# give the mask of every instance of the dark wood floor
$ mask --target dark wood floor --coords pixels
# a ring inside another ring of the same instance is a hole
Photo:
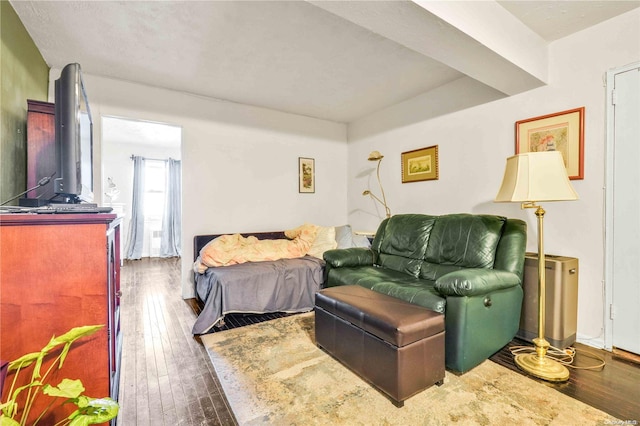
[[[528,376],[533,380],[537,381],[610,414],[618,419],[623,420],[640,422],[640,365],[604,350],[599,350],[577,343],[574,345],[577,350],[573,365],[579,369],[569,368],[570,374],[569,381],[562,383],[555,383],[542,380]],[[521,374],[526,375],[515,364],[509,348],[513,346],[527,345],[531,346],[531,343],[516,339],[489,359]],[[583,367],[595,366],[600,364],[600,360],[594,359],[591,354],[604,360],[605,364],[604,368],[600,370],[584,369]]]
[[[119,426],[161,425],[237,425],[204,348],[189,332],[196,317],[191,303],[181,299],[179,259],[146,259],[138,261],[127,261],[121,270],[122,295],[122,326],[124,337],[121,384]],[[570,379],[567,383],[557,384],[539,381],[568,395],[600,409],[622,420],[640,422],[640,366],[603,351],[579,345],[578,350],[589,350],[603,356],[607,364],[603,371],[572,370]],[[492,357],[493,361],[519,372],[506,348]],[[578,354],[575,364],[582,365],[593,361]],[[519,340],[512,344],[522,344]]]
[[[190,333],[196,316],[190,307],[181,297],[180,260],[176,258],[164,259],[146,258],[138,261],[126,261],[121,271],[121,287],[123,294],[121,301],[121,325],[124,338],[119,400],[121,408],[117,423],[122,426],[229,425],[237,424],[222,393],[220,385],[204,348]]]

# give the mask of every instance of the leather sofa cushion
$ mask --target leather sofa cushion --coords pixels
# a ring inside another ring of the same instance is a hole
[[[440,313],[445,313],[446,298],[436,290],[434,281],[412,277],[404,273],[374,266],[360,266],[358,267],[344,267],[332,269],[330,273],[331,279],[331,286],[357,285],[366,288],[421,306]]]
[[[506,218],[500,216],[488,215],[453,214],[440,216],[431,231],[425,255],[425,262],[421,264],[419,277],[435,280],[446,273],[463,268],[493,268],[495,257],[496,249],[501,237]]]
[[[359,286],[339,286],[322,290],[316,294],[316,306],[364,330],[381,339],[398,347],[402,347],[437,334],[445,330],[444,315],[432,311]]]
[[[428,240],[436,218],[432,216],[412,214],[393,216],[387,220],[383,237],[379,240],[377,264],[382,267],[417,277],[420,271],[421,265],[424,258]]]

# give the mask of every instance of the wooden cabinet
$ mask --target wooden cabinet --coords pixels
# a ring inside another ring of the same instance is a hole
[[[0,219],[0,358],[10,361],[26,353],[38,351],[55,335],[59,335],[76,326],[104,324],[104,328],[92,335],[79,340],[72,346],[62,369],[54,374],[50,383],[57,384],[62,378],[81,379],[89,396],[118,398],[118,389],[121,347],[120,318],[120,220],[115,214],[1,214]],[[53,419],[48,419],[41,424],[54,424]]]
[[[27,188],[31,188],[37,185],[39,180],[56,172],[55,127],[55,119],[54,104],[40,101],[28,100],[27,123]],[[26,198],[39,198],[42,200],[48,200],[55,196],[53,181],[47,185],[32,191],[25,195]]]

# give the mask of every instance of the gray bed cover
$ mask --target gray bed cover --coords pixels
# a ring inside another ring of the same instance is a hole
[[[315,300],[315,293],[321,289],[323,278],[324,261],[314,257],[307,256],[300,258],[258,262],[251,262],[235,265],[207,269],[204,274],[196,274],[196,291],[198,296],[205,304],[192,329],[193,334],[205,334],[228,313],[240,312],[247,313],[292,312],[304,312],[313,309]]]

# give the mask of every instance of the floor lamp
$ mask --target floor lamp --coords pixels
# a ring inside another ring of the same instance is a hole
[[[543,235],[543,221],[545,210],[536,202],[577,200],[578,196],[571,185],[567,174],[562,155],[559,151],[546,151],[519,154],[508,158],[502,184],[494,201],[499,202],[520,202],[522,208],[534,208],[538,226],[538,337],[533,340],[535,353],[519,354],[515,356],[515,363],[519,368],[536,377],[549,381],[560,382],[569,379],[569,371],[564,365],[546,356],[547,351],[551,344],[544,338],[545,328],[545,297],[546,293],[545,278],[545,259]]]
[[[385,209],[386,216],[387,218],[391,217],[391,213],[389,208],[387,204],[385,194],[381,183],[379,171],[381,162],[384,156],[378,151],[373,151],[369,154],[368,161],[377,161],[377,177],[382,196],[382,201],[377,197],[369,190],[365,190],[362,194],[364,196],[368,195],[381,204],[382,204]]]

